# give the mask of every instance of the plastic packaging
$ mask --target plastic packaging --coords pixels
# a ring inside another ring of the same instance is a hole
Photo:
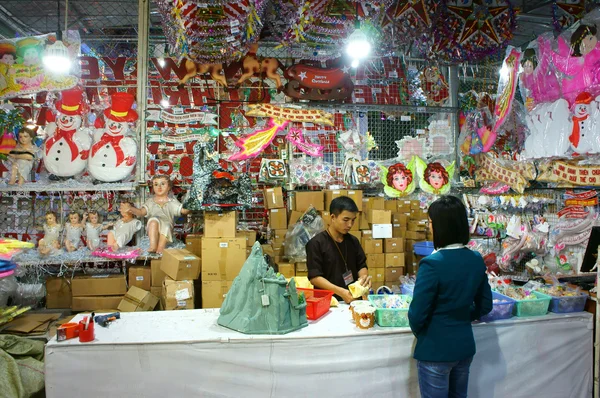
[[[7,306],[10,298],[15,296],[17,291],[18,284],[15,277],[11,276],[6,278],[0,279],[0,307],[4,307]]]
[[[389,300],[389,296],[385,295],[369,295],[368,299],[375,307],[375,320],[378,325],[384,327],[409,327],[408,313],[409,305],[412,300],[411,296],[404,295],[396,296],[399,302],[405,303],[405,306],[398,306],[398,308],[386,308],[386,304]]]
[[[309,240],[317,234],[326,228],[322,219],[319,215],[316,209],[311,206],[304,214],[297,223],[290,227],[286,236],[285,243],[285,254],[290,261],[301,262],[306,261],[306,251],[305,247]]]
[[[492,292],[493,300],[493,308],[491,312],[481,317],[479,321],[486,322],[492,322],[498,320],[511,318],[513,313],[513,309],[516,303],[516,301],[497,292]]]
[[[15,296],[15,300],[14,304],[21,306],[29,306],[33,308],[37,308],[44,297],[45,297],[46,293],[45,285],[40,283],[38,284],[31,284],[17,283],[17,287]]]

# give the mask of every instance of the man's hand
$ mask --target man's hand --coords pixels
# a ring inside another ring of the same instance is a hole
[[[361,286],[365,286],[369,288],[370,289],[372,285],[372,277],[370,276],[361,276],[358,280],[361,285]]]
[[[339,294],[339,295],[344,301],[347,304],[355,300],[349,290],[345,289],[340,289],[342,290]]]

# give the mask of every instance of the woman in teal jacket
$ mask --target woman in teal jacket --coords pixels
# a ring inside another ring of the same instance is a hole
[[[451,196],[443,196],[431,204],[428,213],[436,251],[420,261],[413,299],[408,314],[410,326],[417,339],[414,357],[418,362],[418,374],[420,391],[423,398],[467,397],[469,368],[476,350],[471,322],[490,312],[492,308],[492,294],[487,278],[485,264],[480,254],[465,247],[469,240],[469,231],[466,208],[458,198]]]

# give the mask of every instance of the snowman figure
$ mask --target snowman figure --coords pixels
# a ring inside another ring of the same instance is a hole
[[[136,163],[137,147],[136,140],[125,135],[129,132],[129,123],[134,122],[139,118],[136,111],[132,109],[134,98],[131,94],[121,92],[111,95],[111,107],[104,111],[106,122],[99,117],[96,122],[97,131],[94,135],[94,141],[89,158],[88,171],[96,181],[107,182],[116,182],[121,181],[131,175]]]
[[[50,180],[67,179],[84,172],[91,145],[91,137],[88,129],[82,127],[85,108],[83,104],[83,91],[78,89],[62,91],[60,100],[55,103],[56,117],[52,112],[48,112],[46,130],[48,137],[44,143],[42,156],[44,165],[50,174]]]
[[[587,92],[582,92],[577,96],[573,108],[572,123],[572,131],[569,139],[571,147],[575,154],[596,153],[600,151],[600,136],[596,133],[597,121],[600,111],[598,102],[594,100],[591,94]]]

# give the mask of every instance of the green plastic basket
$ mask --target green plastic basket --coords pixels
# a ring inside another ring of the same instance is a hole
[[[532,300],[517,300],[513,310],[513,314],[518,317],[542,316],[547,314],[551,299],[551,296],[546,295],[535,290],[534,294],[540,298]]]
[[[402,309],[381,308],[381,302],[386,295],[369,295],[368,300],[376,307],[375,320],[378,325],[382,327],[409,327],[408,312],[408,308]],[[412,297],[405,295],[401,295],[409,304],[412,300]]]

